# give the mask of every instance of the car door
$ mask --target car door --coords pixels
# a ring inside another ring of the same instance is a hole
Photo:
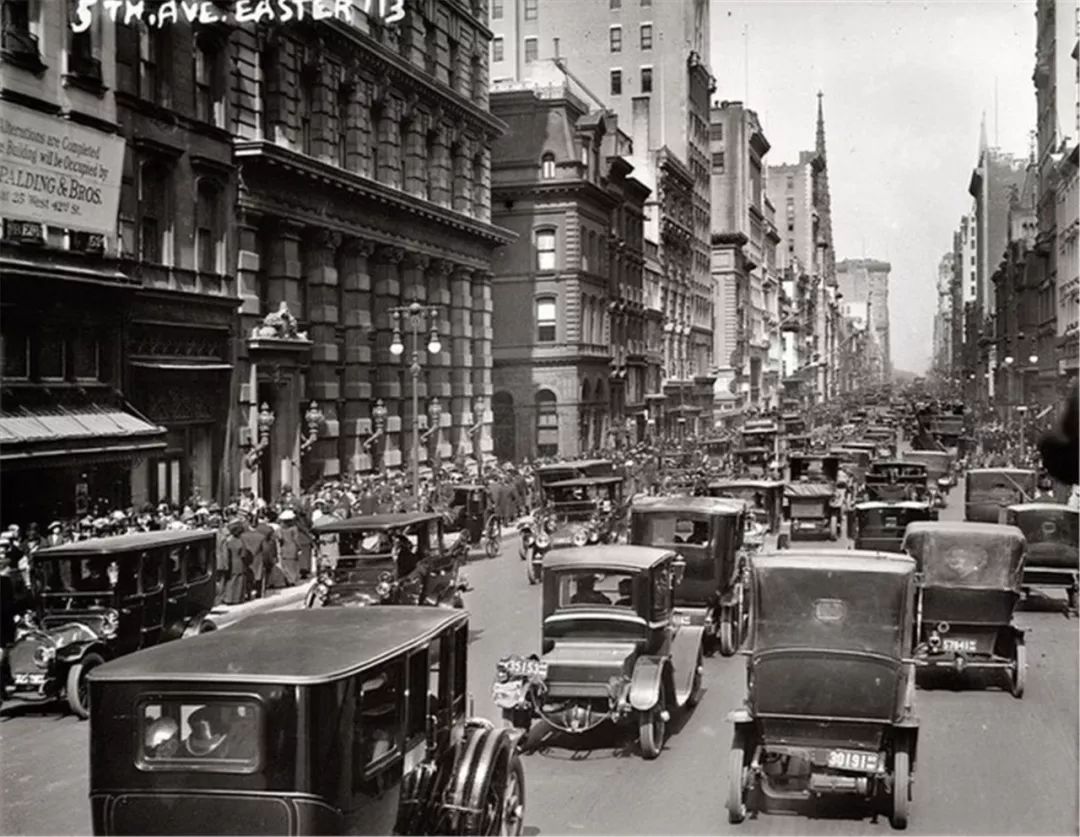
[[[141,647],[148,647],[160,643],[164,624],[167,589],[165,582],[165,556],[161,549],[148,549],[142,553],[140,564],[140,591],[142,602],[142,626]]]

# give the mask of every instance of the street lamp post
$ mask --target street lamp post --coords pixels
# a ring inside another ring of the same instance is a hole
[[[389,351],[395,356],[401,356],[405,350],[402,334],[402,320],[406,318],[411,329],[412,342],[410,372],[412,379],[412,397],[413,439],[411,461],[414,500],[418,505],[420,496],[419,459],[420,438],[419,421],[419,379],[421,368],[419,360],[420,331],[429,331],[427,350],[429,354],[439,354],[442,348],[436,325],[440,311],[437,306],[425,306],[418,302],[414,302],[407,306],[389,308],[394,325],[393,336]]]
[[[474,458],[477,462],[477,479],[483,485],[484,479],[484,466],[481,434],[483,427],[485,402],[482,396],[477,396],[473,403],[473,423],[468,432],[472,440]]]

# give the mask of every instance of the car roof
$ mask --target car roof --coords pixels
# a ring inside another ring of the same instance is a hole
[[[546,488],[579,487],[598,485],[604,485],[622,482],[624,477],[616,475],[607,475],[609,476],[585,477],[576,477],[571,479],[555,481],[547,484]]]
[[[390,529],[403,527],[431,520],[438,519],[442,516],[438,513],[418,512],[403,512],[356,516],[342,519],[329,517],[320,518],[312,527],[314,532],[327,532]]]
[[[891,508],[918,509],[926,509],[929,505],[923,502],[913,501],[883,502],[884,501],[866,501],[857,504],[853,507],[857,510],[867,510]]]
[[[468,613],[454,609],[412,606],[352,608],[337,607],[279,611],[252,616],[226,628],[179,641],[169,642],[117,658],[93,670],[94,681],[179,681],[269,683],[308,685],[331,681],[368,668],[424,643],[456,623],[467,623]]]
[[[34,559],[72,556],[77,555],[103,555],[162,546],[168,546],[200,540],[215,536],[213,529],[186,530],[166,530],[125,534],[83,540],[37,550],[33,555]]]
[[[746,507],[744,501],[733,498],[728,499],[722,498],[686,496],[658,496],[641,498],[634,501],[631,507],[631,512],[687,512],[713,514],[728,516],[736,515]]]
[[[1008,506],[1008,510],[1015,511],[1067,511],[1076,514],[1080,514],[1080,509],[1063,504],[1057,503],[1036,502],[1032,503],[1015,504]]]
[[[1015,474],[1033,474],[1037,473],[1032,469],[1027,469],[1008,467],[1001,467],[999,468],[983,468],[969,469],[966,475],[1004,473]]]
[[[899,554],[866,550],[834,550],[786,550],[782,552],[756,555],[750,559],[753,566],[765,569],[804,569],[811,568],[829,571],[845,570],[878,572],[897,575],[904,575],[913,572],[916,563],[911,557]]]
[[[789,459],[832,459],[839,458],[838,454],[815,452],[799,452],[790,454]]]
[[[1001,536],[1017,538],[1024,538],[1022,531],[1015,526],[1002,524],[980,522],[940,521],[920,521],[909,523],[907,531],[907,536],[922,534],[935,534]]]
[[[544,570],[585,569],[622,569],[634,571],[646,570],[660,563],[667,558],[677,556],[674,550],[634,545],[596,545],[584,547],[561,549],[547,553],[544,557]]]
[[[709,488],[772,488],[784,486],[784,482],[780,480],[775,480],[733,479],[723,479],[719,480],[713,480],[708,483]]]
[[[610,465],[614,467],[614,463],[610,460],[604,459],[588,459],[584,460],[574,460],[562,462],[545,464],[538,467],[537,471],[548,471],[562,469],[579,469],[598,466],[599,465]]]
[[[484,490],[487,486],[477,483],[450,483],[449,487],[455,490]]]
[[[871,468],[888,467],[894,466],[901,467],[916,468],[920,467],[925,468],[925,463],[915,462],[904,460],[877,460],[872,464]]]

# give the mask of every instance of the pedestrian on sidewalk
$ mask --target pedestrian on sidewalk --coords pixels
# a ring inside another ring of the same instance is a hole
[[[224,545],[224,557],[227,567],[224,588],[223,603],[227,605],[241,604],[249,599],[254,585],[254,577],[252,568],[255,558],[242,536],[245,531],[245,523],[239,518],[235,518],[228,524],[229,534]]]

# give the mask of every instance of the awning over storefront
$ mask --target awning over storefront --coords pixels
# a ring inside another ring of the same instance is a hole
[[[97,460],[122,459],[164,449],[166,430],[141,417],[129,408],[91,403],[74,406],[23,407],[0,412],[0,462],[6,467],[22,464],[47,466],[64,464],[69,458],[73,464],[89,459]]]

